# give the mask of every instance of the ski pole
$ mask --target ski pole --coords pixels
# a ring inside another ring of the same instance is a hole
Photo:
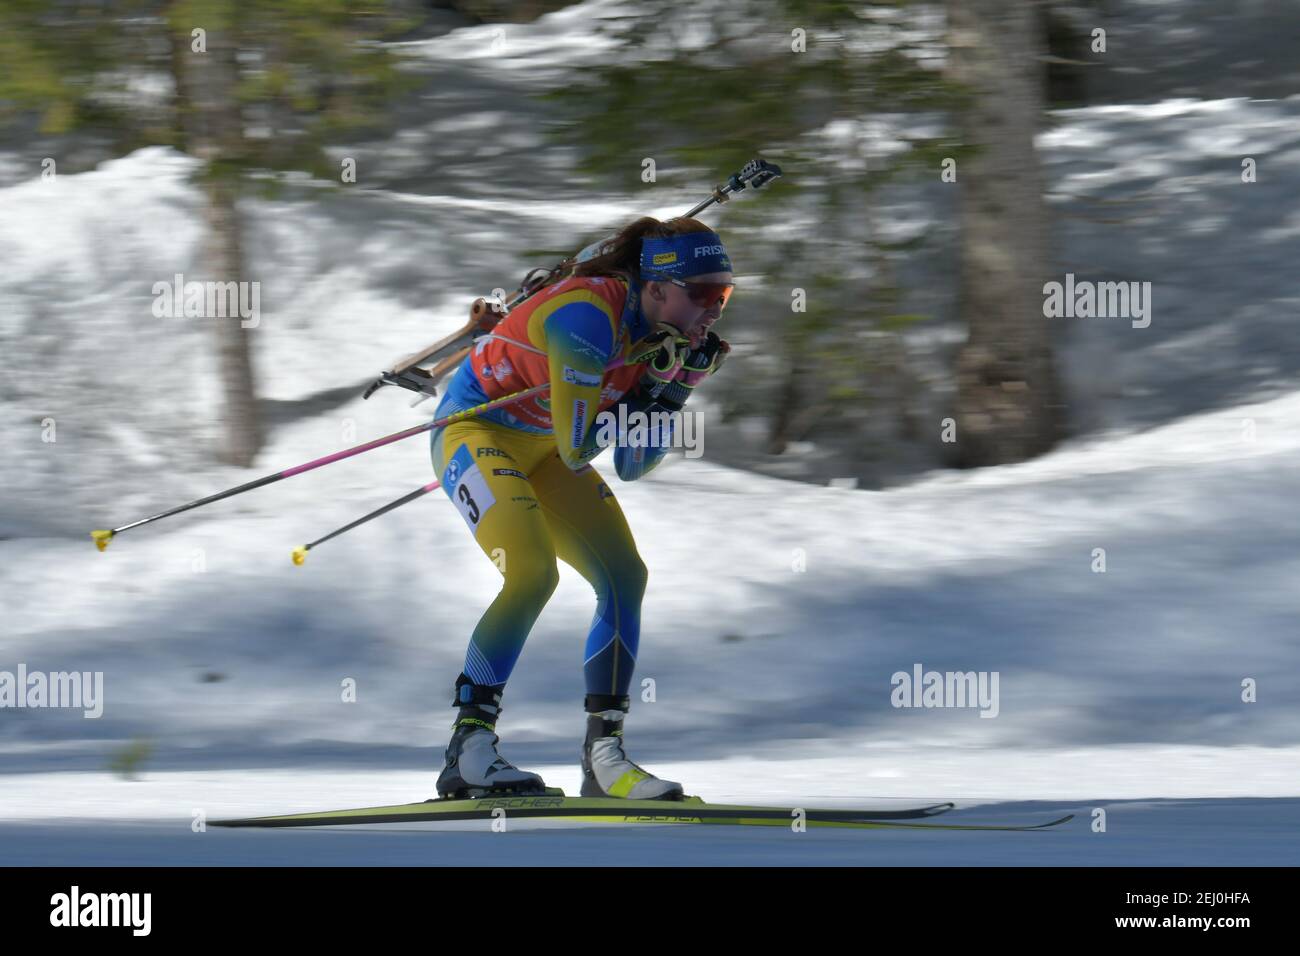
[[[739,192],[748,187],[757,191],[773,180],[783,175],[781,168],[775,164],[761,159],[752,159],[739,172],[730,176],[725,184],[715,188],[710,197],[702,201],[685,214],[685,218],[692,218],[709,206],[715,203],[720,205],[730,200],[729,193]]]
[[[440,487],[440,481],[435,480],[418,489],[312,542],[294,549],[292,553],[292,560],[295,565],[301,566],[305,561],[308,551],[321,544],[369,521],[410,502]]]
[[[247,492],[361,453],[516,402],[550,390],[549,382],[500,397],[423,424],[278,472],[113,529],[93,530],[90,535],[99,551],[105,551],[112,538],[126,530]],[[608,371],[644,360],[646,356],[639,354],[626,359],[620,357],[605,367]]]
[[[431,422],[410,428],[237,486],[116,528],[91,531],[91,537],[99,551],[105,551],[112,538],[124,531],[221,500],[226,499],[382,446],[533,396],[549,389],[549,382],[539,385],[457,412]]]

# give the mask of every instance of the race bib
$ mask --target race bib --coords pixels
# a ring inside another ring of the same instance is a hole
[[[442,480],[443,487],[476,537],[481,522],[488,511],[495,503],[495,499],[477,463],[471,455],[467,445],[461,444],[444,470]]]

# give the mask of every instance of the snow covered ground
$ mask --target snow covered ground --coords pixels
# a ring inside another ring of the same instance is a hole
[[[1300,393],[1131,435],[1081,443],[1024,466],[935,477],[882,494],[805,486],[678,460],[641,485],[615,486],[651,567],[639,677],[655,679],[657,702],[637,704],[628,729],[636,758],[709,800],[852,805],[883,798],[955,799],[965,806],[1011,800],[1054,800],[1052,808],[1150,798],[1295,796],[1300,767],[1297,671],[1291,626],[1298,612],[1292,487],[1300,462]],[[39,669],[105,672],[105,716],[46,710],[6,711],[0,819],[187,819],[196,808],[212,816],[402,802],[429,796],[451,710],[442,704],[469,631],[494,585],[452,509],[431,497],[292,567],[287,547],[305,537],[304,511],[341,520],[373,471],[349,463],[300,479],[333,507],[308,509],[268,488],[217,520],[198,518],[122,536],[101,556],[84,539],[31,539],[0,542],[6,596],[6,658]],[[566,566],[560,589],[538,623],[512,684],[502,727],[509,757],[576,792],[581,642],[594,597]],[[939,670],[998,670],[999,716],[982,720],[974,710],[902,710],[890,706],[890,675],[918,663]],[[97,773],[119,741],[149,737],[158,749],[137,783]],[[311,454],[321,426],[308,422],[279,437],[267,460],[291,462]],[[689,540],[660,518],[664,499],[709,518]],[[418,470],[422,446],[383,450],[394,471]],[[1258,680],[1259,702],[1241,703],[1240,681]],[[344,678],[358,680],[358,702],[339,702]],[[1107,549],[1107,573],[1090,570],[1094,547]],[[1299,855],[1293,842],[1269,842],[1270,853]],[[707,587],[679,583],[711,568]],[[796,548],[805,551],[807,571],[791,571]],[[206,571],[191,569],[194,549],[206,552]],[[1272,810],[1298,823],[1295,801]],[[1242,420],[1255,421],[1254,440],[1243,438]]]
[[[1282,748],[1296,741],[1300,697],[1289,627],[1297,612],[1292,483],[1300,458],[1300,393],[1130,435],[1081,443],[1022,466],[938,476],[879,494],[800,485],[681,459],[637,485],[613,483],[651,568],[638,677],[655,680],[657,702],[642,704],[630,732],[642,747],[661,741],[698,759],[783,747],[802,753],[819,741],[987,747],[1063,746],[1145,742]],[[471,629],[498,580],[444,500],[432,496],[314,552],[301,569],[287,560],[290,547],[423,478],[422,438],[348,461],[190,517],[122,534],[102,556],[82,537],[0,541],[6,597],[6,658],[36,670],[104,671],[105,715],[30,710],[5,713],[7,764],[39,767],[51,757],[91,766],[109,740],[153,737],[162,761],[184,765],[193,751],[249,760],[335,744],[340,754],[374,747],[427,761],[450,711],[442,703]],[[534,759],[567,759],[580,728],[581,645],[594,600],[586,584],[565,566],[560,589],[539,621],[513,680],[504,724],[514,747],[534,747]],[[967,710],[901,710],[890,705],[890,676],[919,662],[927,669],[1000,672],[1000,708],[993,720]],[[288,464],[324,450],[329,429],[312,420],[281,431],[265,460]],[[661,514],[665,500],[680,514],[708,516],[690,538]],[[1259,703],[1242,704],[1240,682],[1259,681]],[[358,681],[358,702],[339,702],[345,678]],[[1107,572],[1092,571],[1094,548],[1107,550]],[[1254,421],[1254,439],[1243,438],[1243,420]]]
[[[608,474],[650,569],[637,678],[654,680],[655,702],[635,702],[627,733],[633,758],[711,801],[834,806],[951,798],[976,823],[1079,814],[1062,833],[1015,834],[791,833],[688,828],[493,835],[189,832],[195,810],[210,818],[404,802],[430,797],[453,712],[446,702],[472,628],[499,583],[440,492],[323,546],[295,569],[289,550],[429,480],[427,443],[420,437],[122,536],[99,555],[86,535],[428,418],[390,391],[362,403],[358,386],[391,359],[460,325],[468,296],[519,274],[520,252],[560,222],[583,223],[593,207],[549,198],[498,205],[479,197],[373,192],[251,204],[249,247],[266,310],[256,348],[274,428],[254,470],[213,467],[208,451],[216,392],[202,323],[153,318],[150,285],[198,268],[199,200],[178,154],[150,148],[90,173],[0,189],[0,481],[0,669],[103,671],[106,707],[98,720],[70,710],[0,709],[0,863],[588,862],[604,853],[639,862],[1296,863],[1300,858],[1300,594],[1296,474],[1300,474],[1300,367],[1292,264],[1300,247],[1292,198],[1300,185],[1300,98],[1271,101],[1192,101],[1067,111],[1042,143],[1064,203],[1062,272],[1154,281],[1157,313],[1150,330],[1080,319],[1065,341],[1076,417],[1088,434],[1022,466],[933,475],[881,492],[816,487],[727,469],[708,460],[671,460],[643,482],[624,485]],[[501,729],[506,756],[577,792],[583,641],[595,601],[584,581],[566,566],[510,683]],[[891,706],[891,674],[924,669],[998,672],[998,714]],[[132,740],[153,746],[135,782],[108,774],[107,762]],[[1136,224],[1075,215],[1127,203],[1148,190]],[[1234,181],[1241,152],[1262,155],[1259,191]],[[1110,812],[1108,833],[1088,829],[1095,807]],[[357,701],[341,701],[343,681],[356,681]],[[1258,683],[1257,702],[1242,702],[1245,680]]]

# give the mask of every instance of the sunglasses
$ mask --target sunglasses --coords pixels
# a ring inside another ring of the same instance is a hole
[[[717,304],[720,309],[724,309],[734,290],[734,283],[694,282],[687,282],[670,275],[659,273],[649,273],[655,276],[657,280],[670,282],[685,289],[688,297],[693,304],[702,308],[710,308]]]

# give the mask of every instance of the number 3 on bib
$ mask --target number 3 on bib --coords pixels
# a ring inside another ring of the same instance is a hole
[[[476,462],[472,458],[467,446],[462,444],[449,462],[443,473],[443,486],[475,536],[483,518],[495,503],[495,498]]]

